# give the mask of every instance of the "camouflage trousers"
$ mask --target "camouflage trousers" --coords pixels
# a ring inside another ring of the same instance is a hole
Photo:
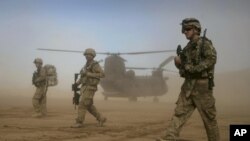
[[[38,87],[37,86],[36,91],[32,99],[32,103],[34,108],[35,113],[45,115],[47,114],[47,108],[46,104],[47,100],[46,101],[47,97],[46,99],[47,87],[45,86],[40,86],[42,87]]]
[[[102,119],[101,115],[93,104],[94,104],[93,102],[93,98],[96,91],[96,89],[92,89],[88,87],[82,87],[81,90],[81,94],[79,103],[78,108],[78,115],[76,119],[76,122],[79,123],[83,123],[85,119],[85,116],[87,111],[92,115],[99,121],[100,121],[101,117]]]
[[[186,122],[192,114],[197,107],[197,109],[203,121],[206,131],[208,139],[208,141],[219,141],[220,139],[219,135],[219,131],[216,118],[216,115],[215,100],[213,96],[212,92],[213,91],[208,89],[208,83],[207,79],[200,79],[202,80],[197,80],[189,96],[187,96],[188,91],[187,90],[185,82],[184,83],[182,87],[182,89],[178,99],[176,103],[177,104],[174,115],[167,129],[166,134],[163,138],[163,139],[170,140],[174,140],[179,136],[180,132],[181,129]]]

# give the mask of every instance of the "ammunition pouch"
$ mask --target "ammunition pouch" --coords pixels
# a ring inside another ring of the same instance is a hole
[[[37,82],[36,82],[33,84],[37,87],[42,87],[46,85],[46,80],[43,81]]]
[[[202,73],[190,73],[186,74],[186,77],[184,78],[193,79],[205,79],[209,77],[207,77],[202,75]]]
[[[88,85],[93,86],[97,86],[100,81],[100,79],[96,78],[89,78],[88,81]]]
[[[82,84],[81,82],[82,86],[86,85],[91,86],[97,86],[99,84],[100,80],[99,78],[85,77],[82,79]]]
[[[185,75],[185,78],[188,79],[208,79],[208,89],[211,90],[213,89],[214,85],[214,78],[213,73],[205,73],[208,75],[204,75],[204,73],[202,72],[200,73],[195,73],[191,74],[189,73]]]

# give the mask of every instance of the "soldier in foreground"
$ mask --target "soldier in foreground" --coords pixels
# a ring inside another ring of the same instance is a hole
[[[180,133],[182,127],[192,114],[195,109],[197,108],[203,121],[206,130],[208,141],[219,141],[219,131],[217,123],[216,116],[215,100],[213,96],[213,85],[214,67],[216,63],[216,59],[217,57],[215,48],[213,46],[211,41],[205,37],[205,31],[203,37],[200,37],[201,27],[200,23],[197,19],[193,18],[186,18],[181,22],[182,28],[182,32],[186,37],[189,41],[185,48],[183,50],[179,46],[176,53],[180,56],[175,57],[175,64],[179,71],[181,77],[186,78],[181,88],[181,91],[178,99],[176,103],[177,105],[175,109],[175,112],[169,125],[166,131],[165,136],[160,139],[156,139],[159,141],[173,141],[177,140]]]
[[[74,87],[75,87],[76,90],[78,85],[81,85],[80,94],[80,101],[78,107],[78,116],[76,119],[76,123],[72,126],[70,127],[75,128],[79,128],[83,126],[83,121],[84,123],[86,111],[89,111],[97,120],[100,126],[102,126],[106,122],[106,118],[101,115],[93,104],[93,101],[94,95],[97,90],[97,86],[100,80],[100,78],[104,77],[104,73],[98,62],[93,59],[96,55],[95,49],[89,48],[87,49],[86,49],[83,55],[84,55],[87,61],[84,67],[81,69],[80,73],[81,77],[80,78],[76,83]]]
[[[32,82],[35,87],[36,87],[36,91],[33,97],[32,101],[34,109],[34,113],[35,112],[32,116],[33,117],[40,118],[38,117],[46,116],[47,112],[46,101],[46,95],[48,86],[47,84],[46,75],[46,71],[44,67],[43,66],[43,62],[41,58],[37,58],[34,60],[34,64],[36,65],[37,70],[33,73]]]

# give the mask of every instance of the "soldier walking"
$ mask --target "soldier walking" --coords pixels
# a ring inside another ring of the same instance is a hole
[[[80,73],[81,77],[80,78],[76,83],[74,87],[77,88],[78,85],[81,85],[80,94],[80,101],[78,107],[78,115],[76,119],[76,123],[72,126],[70,127],[75,128],[81,128],[83,125],[85,119],[85,115],[87,111],[94,116],[97,120],[100,126],[103,126],[107,119],[100,114],[97,110],[95,106],[93,101],[94,95],[97,90],[97,86],[100,80],[100,78],[104,78],[104,73],[98,62],[93,59],[96,55],[95,49],[89,48],[87,49],[86,49],[83,55],[84,55],[87,61],[85,65],[81,70]]]
[[[185,48],[179,52],[179,56],[175,57],[175,65],[179,70],[180,74],[185,80],[181,88],[181,93],[180,91],[179,97],[176,103],[177,105],[175,109],[175,112],[170,123],[167,128],[165,136],[160,139],[156,139],[159,141],[173,141],[178,140],[178,137],[183,126],[192,114],[195,109],[197,108],[203,121],[206,130],[208,141],[220,141],[219,132],[217,123],[216,116],[215,100],[213,96],[213,83],[214,67],[216,63],[216,59],[217,57],[215,48],[213,46],[211,41],[204,36],[200,38],[201,28],[200,22],[194,18],[186,18],[181,22],[182,28],[182,32],[186,37],[189,41]]]
[[[34,63],[37,69],[33,74],[32,82],[33,84],[36,88],[36,90],[32,100],[33,105],[34,109],[34,113],[35,112],[32,116],[37,118],[39,117],[46,116],[47,112],[46,101],[46,96],[48,85],[47,87],[46,71],[44,67],[43,66],[43,62],[41,58],[36,58],[34,61]]]

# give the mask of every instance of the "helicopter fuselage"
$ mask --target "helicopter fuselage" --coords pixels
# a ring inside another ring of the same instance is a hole
[[[167,90],[166,78],[164,78],[162,74],[162,70],[155,70],[153,71],[151,76],[136,76],[134,71],[130,70],[126,71],[126,68],[124,63],[124,59],[117,55],[111,55],[105,59],[104,69],[105,73],[105,78],[102,79],[100,83],[102,87],[104,90],[103,95],[107,97],[137,97],[156,96],[160,96],[166,94],[168,89]]]

